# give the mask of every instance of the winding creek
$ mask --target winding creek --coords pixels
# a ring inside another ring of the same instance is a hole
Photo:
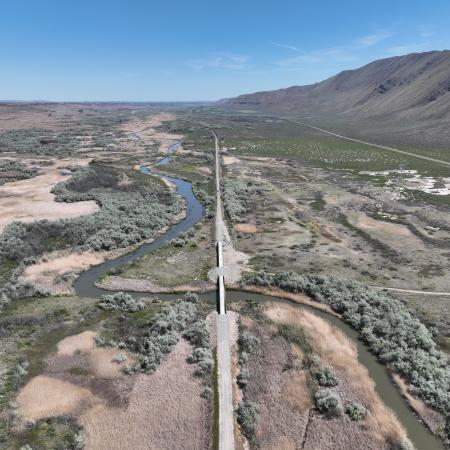
[[[227,291],[227,300],[231,302],[237,302],[249,299],[259,302],[287,303],[299,308],[304,308],[322,318],[341,330],[356,344],[358,351],[358,359],[368,370],[376,386],[376,391],[384,403],[395,412],[399,420],[406,430],[411,441],[417,450],[437,450],[444,449],[442,441],[431,433],[412,411],[391,379],[386,369],[358,338],[358,333],[340,319],[306,305],[301,305],[275,297],[239,291]],[[192,184],[184,180],[156,173],[147,167],[141,167],[142,172],[164,178],[175,186],[177,192],[184,198],[186,205],[186,215],[181,221],[169,227],[167,231],[152,242],[143,245],[136,250],[93,267],[79,276],[74,285],[75,290],[77,295],[82,297],[97,298],[106,293],[111,293],[95,286],[99,278],[111,271],[162,247],[166,243],[185,232],[202,218],[204,213],[204,207],[195,196],[192,189]],[[171,156],[182,143],[177,141],[167,151],[168,155],[157,162],[154,167],[161,166],[170,162]],[[201,299],[212,303],[216,303],[216,292],[211,292],[198,295]],[[158,298],[169,301],[180,297],[180,294],[158,294]],[[140,293],[140,297],[155,296],[154,294]]]

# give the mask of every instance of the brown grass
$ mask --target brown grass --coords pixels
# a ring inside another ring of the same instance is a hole
[[[86,449],[98,450],[105,449],[109,450],[130,448],[137,449],[208,449],[210,440],[210,428],[206,400],[201,398],[202,384],[193,374],[195,366],[187,363],[186,359],[191,352],[191,345],[182,339],[154,374],[126,376],[119,370],[124,366],[110,361],[120,350],[113,348],[97,348],[94,343],[95,332],[88,331],[68,337],[58,343],[56,352],[48,358],[45,373],[34,378],[20,391],[17,400],[18,410],[24,421],[63,415],[75,416],[83,426],[86,434]]]
[[[245,223],[247,224],[238,224],[234,225],[234,229],[238,232],[247,233],[256,233],[257,231],[256,225],[249,223]]]
[[[190,449],[194,450],[208,448],[208,425],[205,421],[206,402],[200,397],[202,388],[199,381],[193,378],[194,367],[187,364],[186,359],[191,350],[190,345],[182,339],[168,358],[153,375],[138,375],[126,408],[115,408],[101,404],[85,412],[80,419],[86,433],[86,450],[141,449]]]
[[[176,119],[176,116],[170,113],[161,112],[143,120],[137,118],[127,122],[123,128],[124,131],[129,132],[133,132],[147,144],[158,143],[160,151],[166,151],[169,146],[175,141],[180,139],[184,136],[175,134],[158,131],[154,128],[161,126],[166,121],[171,121]]]
[[[416,412],[434,434],[438,434],[440,430],[445,429],[445,418],[443,415],[427,406],[422,400],[412,396],[409,392],[407,383],[397,374],[393,374],[393,380],[398,386],[402,394],[407,400],[410,405]]]
[[[95,338],[96,334],[94,331],[86,331],[79,334],[67,337],[60,341],[57,345],[57,355],[60,356],[66,355],[69,356],[73,356],[77,352],[88,352],[93,350],[96,346],[94,338]]]
[[[87,269],[92,266],[99,264],[105,260],[106,252],[98,252],[88,251],[80,253],[75,253],[65,250],[45,254],[45,256],[41,257],[36,263],[26,267],[24,272],[23,277],[54,292],[63,293],[70,293],[72,289],[71,285],[72,281],[70,277],[61,277],[66,274],[77,273]]]
[[[18,411],[24,420],[36,420],[49,417],[65,415],[71,415],[75,416],[80,413],[83,409],[90,408],[97,404],[100,400],[89,390],[71,383],[55,378],[47,376],[37,376],[30,381],[21,391],[17,399],[18,407]]]
[[[20,414],[26,419],[37,419],[67,414],[76,416],[88,409],[100,404],[120,401],[123,391],[127,389],[129,379],[124,383],[108,382],[112,380],[125,377],[121,370],[125,363],[112,362],[112,358],[120,352],[115,348],[97,348],[94,339],[97,334],[92,331],[86,331],[76,335],[67,337],[57,344],[57,351],[47,359],[47,366],[43,374],[32,379],[20,392],[17,400]],[[128,352],[121,350],[128,358],[128,363],[132,362],[132,357]]]
[[[274,305],[267,308],[265,314],[276,323],[300,326],[311,343],[315,353],[319,355],[323,363],[334,368],[342,381],[339,388],[343,390],[343,398],[360,402],[368,408],[369,413],[365,421],[365,426],[373,440],[385,439],[387,441],[397,442],[402,441],[406,438],[406,433],[398,421],[394,413],[384,405],[376,393],[374,384],[366,368],[358,362],[357,349],[353,342],[339,330],[320,318],[309,312],[300,310],[288,305]]]
[[[240,159],[236,157],[232,156],[223,156],[223,161],[225,166],[226,165],[236,164],[240,162]]]
[[[258,321],[253,321],[251,333],[258,337],[260,344],[257,351],[246,364],[250,374],[250,379],[245,390],[245,397],[258,405],[258,419],[256,433],[256,447],[261,449],[296,448],[302,448],[303,441],[309,418],[309,409],[311,405],[311,399],[305,371],[302,368],[302,358],[300,353],[281,337],[273,334],[271,327]]]
[[[244,286],[239,289],[249,292],[253,292],[265,295],[272,296],[289,300],[295,303],[307,305],[315,309],[323,311],[337,317],[340,317],[337,313],[332,310],[330,306],[313,301],[309,297],[304,294],[298,293],[290,293],[280,289],[276,288],[269,288],[254,286]]]
[[[370,217],[366,215],[360,215],[356,220],[356,226],[368,231],[372,231],[376,230],[381,232],[398,236],[411,236],[411,232],[405,225],[392,223],[390,222],[377,220]]]

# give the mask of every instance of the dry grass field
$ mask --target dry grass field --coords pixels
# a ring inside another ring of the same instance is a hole
[[[126,407],[112,407],[102,404],[86,411],[81,416],[81,421],[86,433],[86,450],[108,450],[130,448],[138,450],[155,449],[209,449],[209,430],[206,418],[206,403],[200,396],[202,389],[201,384],[193,378],[194,368],[185,361],[191,350],[190,345],[184,341],[180,341],[173,352],[153,375],[137,375]]]
[[[277,305],[268,308],[265,313],[273,322],[301,328],[310,342],[314,352],[318,354],[323,364],[333,368],[341,382],[338,390],[342,392],[342,398],[349,402],[358,402],[368,407],[368,415],[363,426],[374,442],[382,438],[387,442],[401,442],[406,438],[406,434],[393,413],[385,406],[376,393],[374,385],[366,368],[358,362],[356,346],[340,331],[313,314],[287,305]],[[321,424],[316,428],[321,429],[321,440],[316,436],[312,435],[309,445],[314,445],[321,441],[325,447],[327,441],[334,441],[337,449],[340,441],[341,448],[350,445],[344,432],[339,433],[340,439],[332,435],[345,425],[346,419],[343,424],[328,428],[330,433],[327,437],[323,431]],[[356,442],[361,441],[358,436]],[[317,417],[316,420],[322,420]]]
[[[252,447],[264,449],[294,449],[298,448],[313,449],[377,449],[388,448],[390,444],[404,441],[406,434],[393,413],[386,408],[376,393],[367,369],[358,362],[356,347],[343,333],[313,314],[286,304],[267,304],[262,312],[266,320],[241,316],[241,325],[258,339],[258,346],[246,365],[250,375],[245,391],[245,398],[255,403],[258,408],[256,435]],[[367,408],[367,415],[361,422],[353,421],[346,414],[332,418],[327,418],[315,409],[314,396],[317,386],[313,373],[317,364],[331,369],[339,382],[335,388],[342,400],[343,404],[360,403]],[[286,326],[302,337],[302,344],[288,341],[280,330],[279,326]],[[313,358],[315,366],[310,365]]]
[[[27,421],[62,416],[75,417],[83,428],[86,442],[84,449],[89,450],[134,448],[138,449],[208,449],[210,440],[208,402],[201,396],[203,388],[201,381],[194,376],[195,366],[187,363],[187,358],[193,349],[187,341],[181,340],[155,373],[148,375],[142,374],[127,376],[121,370],[126,363],[130,364],[134,358],[125,351],[114,348],[97,348],[94,339],[97,333],[86,331],[79,334],[65,338],[57,344],[57,350],[47,358],[44,372],[30,380],[20,391],[17,397],[17,411],[21,418],[21,428]],[[126,362],[112,362],[113,357],[120,352],[127,356]]]

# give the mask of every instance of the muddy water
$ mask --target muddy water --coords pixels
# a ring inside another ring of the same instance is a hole
[[[443,450],[444,447],[440,439],[436,438],[413,413],[390,378],[385,367],[379,363],[375,357],[358,338],[358,333],[341,320],[328,314],[305,305],[298,305],[288,301],[274,297],[239,291],[227,291],[227,302],[240,302],[249,299],[262,303],[271,302],[288,303],[297,307],[307,309],[343,331],[357,345],[359,361],[367,368],[374,383],[378,394],[384,403],[393,410],[406,430],[410,439],[417,450]],[[187,209],[185,218],[177,224],[171,226],[168,231],[149,244],[145,244],[135,251],[94,267],[80,275],[74,286],[78,296],[96,298],[108,292],[95,286],[98,279],[110,271],[158,249],[187,230],[202,218],[204,209],[193,193],[191,183],[172,177],[165,176],[163,177],[175,185],[177,191],[185,200]],[[200,294],[200,299],[213,303],[217,303],[216,292]],[[170,294],[158,294],[159,299],[167,301],[177,299],[180,295]],[[160,166],[168,163],[172,157],[168,156],[155,163]],[[173,154],[181,143],[178,142],[169,148],[169,154]],[[151,169],[144,167],[140,169],[145,173],[156,175]],[[130,294],[144,297],[155,296],[148,294]]]

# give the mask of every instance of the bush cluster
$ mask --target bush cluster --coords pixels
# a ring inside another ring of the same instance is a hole
[[[324,367],[315,373],[316,378],[320,386],[327,387],[333,387],[338,385],[338,380],[336,376],[332,370],[328,368]]]
[[[329,388],[324,388],[318,390],[315,394],[315,399],[316,409],[320,412],[324,414],[328,417],[337,417],[343,414],[343,410],[342,403],[339,394],[335,391]]]
[[[130,333],[124,341],[118,342],[112,340],[107,342],[100,338],[97,339],[97,345],[102,346],[108,345],[123,349],[127,349],[137,355],[137,364],[133,367],[127,367],[125,372],[139,372],[150,373],[156,370],[164,357],[171,352],[181,337],[186,338],[193,346],[193,352],[188,361],[197,365],[196,372],[197,376],[205,377],[210,375],[214,364],[213,356],[209,347],[209,341],[210,337],[206,320],[199,319],[200,310],[197,304],[198,298],[196,294],[186,294],[184,298],[171,305],[165,305],[150,321],[144,328],[140,328]],[[110,295],[103,296],[99,306],[104,309],[128,312],[140,311],[145,306],[144,302],[137,300],[125,293],[120,292]]]
[[[238,422],[245,437],[251,442],[255,437],[258,410],[256,405],[252,402],[248,401],[242,401],[238,406],[236,412]]]
[[[45,154],[49,155],[68,154],[76,153],[80,147],[80,142],[77,138],[78,132],[67,131],[62,133],[56,133],[52,130],[36,128],[30,128],[28,129],[18,129],[6,131],[0,134],[0,152],[6,152],[29,153],[41,155]]]
[[[332,309],[342,315],[343,319],[359,332],[360,336],[379,360],[403,376],[410,384],[414,392],[430,406],[443,413],[449,424],[450,412],[450,371],[447,356],[436,348],[432,335],[422,323],[410,313],[402,302],[382,292],[376,291],[354,281],[342,281],[327,277],[311,276],[290,272],[284,272],[273,275],[263,273],[245,274],[242,279],[242,284],[277,287],[290,292],[299,292],[307,294],[316,301],[330,305]]]
[[[232,222],[243,222],[243,216],[247,211],[247,203],[249,194],[257,188],[253,183],[236,180],[225,179],[223,184],[224,194],[224,208],[229,217]]]
[[[107,166],[95,165],[78,170],[69,180],[59,183],[53,190],[58,201],[73,202],[84,200],[94,200],[102,207],[96,214],[54,221],[42,220],[29,223],[15,222],[8,225],[0,236],[0,266],[11,263],[18,265],[7,284],[0,288],[0,301],[4,301],[3,297],[14,298],[44,294],[31,285],[20,280],[20,275],[26,264],[31,264],[45,252],[67,248],[79,251],[90,249],[97,250],[109,250],[126,247],[152,237],[162,228],[171,222],[180,209],[180,203],[176,195],[166,188],[158,189],[138,183],[121,183],[121,174]]]
[[[131,312],[135,312],[144,309],[146,306],[144,301],[140,299],[136,299],[129,294],[122,292],[117,292],[113,294],[107,294],[102,296],[100,302],[98,303],[98,307],[105,310],[120,311]]]
[[[85,200],[95,200],[102,208],[95,214],[76,218],[53,221],[42,220],[29,223],[13,223],[7,226],[0,238],[0,255],[15,261],[36,257],[47,251],[70,247],[77,249],[109,250],[128,246],[154,236],[156,231],[167,225],[180,210],[180,205],[176,195],[167,190],[157,192],[139,184],[134,185],[133,190],[125,189],[120,185],[120,176],[111,169],[100,166],[95,166],[77,171],[72,179],[59,183],[53,190],[57,201],[74,202]]]
[[[197,364],[195,374],[200,377],[208,377],[211,375],[214,365],[214,359],[210,347],[210,335],[207,320],[198,320],[192,323],[182,336],[191,343],[194,348],[192,355],[188,358],[188,362]],[[191,293],[186,293],[184,296],[184,300],[195,304],[198,302],[198,295]]]
[[[346,412],[352,420],[357,421],[364,419],[367,413],[367,409],[362,405],[359,403],[352,403],[346,407]]]
[[[13,181],[25,179],[30,178],[38,174],[38,168],[29,168],[20,162],[15,160],[6,159],[2,159],[0,162],[0,185],[1,185],[9,181]]]

